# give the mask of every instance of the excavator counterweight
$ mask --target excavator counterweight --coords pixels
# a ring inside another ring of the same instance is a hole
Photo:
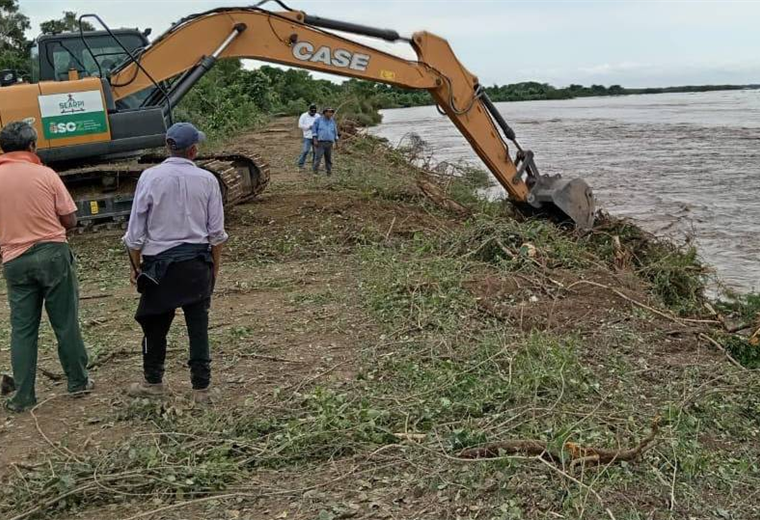
[[[264,9],[265,0],[252,7],[219,8],[185,17],[149,43],[146,34],[133,30],[111,30],[96,14],[82,15],[100,23],[104,30],[41,37],[37,43],[39,83],[0,87],[0,123],[24,118],[33,122],[40,134],[39,152],[46,162],[67,167],[110,161],[162,145],[166,127],[173,122],[173,110],[220,58],[248,58],[393,85],[406,88],[427,90],[441,111],[450,118],[515,204],[549,213],[561,212],[584,230],[593,226],[594,202],[590,187],[580,179],[569,180],[539,175],[531,152],[522,150],[513,132],[474,76],[459,61],[445,39],[424,31],[405,37],[394,31],[308,15],[275,0],[284,10],[276,12]],[[231,162],[209,162],[209,169],[214,167],[232,202],[253,196],[266,186],[269,177],[261,163],[239,157]],[[412,45],[418,60],[407,60],[344,37],[334,31]],[[119,179],[104,171],[105,186],[119,185]],[[71,177],[82,180],[81,170],[75,170]],[[506,140],[513,142],[516,150],[512,155]]]

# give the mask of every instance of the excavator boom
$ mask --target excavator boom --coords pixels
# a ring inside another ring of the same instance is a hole
[[[438,106],[452,121],[505,190],[513,203],[540,210],[558,209],[584,230],[593,226],[594,202],[590,187],[580,179],[569,180],[539,175],[531,152],[521,149],[512,130],[490,100],[476,77],[459,62],[446,40],[428,32],[417,32],[407,39],[392,31],[311,16],[303,12],[291,10],[272,12],[258,7],[217,9],[184,18],[111,75],[110,81],[113,97],[117,101],[147,89],[156,87],[170,111],[216,61],[223,58],[247,58],[416,89],[428,90]],[[404,41],[411,45],[419,58],[415,61],[406,60],[330,32],[325,29],[379,38],[389,41]],[[511,156],[505,138],[513,142],[516,148],[515,160]],[[171,78],[178,78],[167,88],[163,87]]]
[[[20,119],[31,121],[39,132],[38,153],[47,164],[54,165],[69,187],[79,193],[80,221],[124,220],[128,214],[135,183],[146,163],[135,160],[143,151],[163,146],[166,127],[173,122],[173,110],[218,60],[225,58],[248,58],[409,88],[428,90],[441,112],[448,116],[507,193],[512,203],[530,210],[553,213],[555,209],[585,230],[593,225],[594,199],[585,181],[540,175],[531,152],[520,147],[513,131],[474,76],[458,60],[446,40],[425,31],[405,37],[393,31],[313,16],[287,8],[280,0],[273,0],[285,9],[276,13],[262,8],[266,0],[253,7],[221,8],[185,17],[150,43],[145,33],[127,29],[112,30],[95,14],[81,16],[99,21],[104,30],[41,36],[35,44],[39,82],[22,83],[0,76],[0,124]],[[230,205],[254,196],[267,187],[267,167],[255,157],[244,157],[237,151],[231,155],[209,157],[208,167],[217,174]],[[355,41],[331,31],[410,44],[418,59],[407,60]],[[512,155],[507,140],[515,146]]]

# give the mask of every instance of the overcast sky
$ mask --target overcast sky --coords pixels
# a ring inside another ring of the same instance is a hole
[[[760,1],[669,1],[659,0],[639,1],[617,0],[579,1],[431,0],[293,0],[288,5],[312,14],[394,29],[404,33],[425,29],[447,38],[462,62],[486,84],[538,80],[562,86],[572,83],[620,84],[631,87],[729,83],[760,83]],[[61,16],[62,11],[97,12],[112,27],[152,27],[154,37],[182,16],[219,6],[250,5],[254,1],[176,0],[20,0],[21,10],[31,18],[36,36],[39,22]],[[395,53],[406,57],[415,56],[401,45],[394,45]]]

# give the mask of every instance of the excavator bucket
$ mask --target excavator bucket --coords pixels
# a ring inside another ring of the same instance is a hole
[[[574,221],[577,227],[582,230],[589,230],[593,227],[595,212],[594,197],[591,189],[587,183],[581,179],[564,179],[559,176],[547,176],[543,175],[538,177],[530,192],[528,202],[535,208],[551,210],[558,210],[564,215]]]

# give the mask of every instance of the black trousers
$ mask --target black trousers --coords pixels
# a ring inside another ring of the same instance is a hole
[[[208,332],[210,297],[201,301],[181,307],[184,313],[189,339],[189,360],[188,364],[191,374],[191,381],[193,389],[206,389],[210,383],[211,365]],[[167,346],[166,338],[175,316],[175,309],[165,313],[142,316],[136,318],[143,330],[144,336],[142,344],[144,376],[147,382],[153,384],[161,383],[163,379]]]
[[[161,383],[164,375],[167,344],[166,338],[174,318],[176,308],[183,308],[189,339],[189,364],[193,389],[203,389],[208,387],[210,382],[210,359],[208,333],[209,312],[213,286],[212,265],[203,258],[171,263],[158,285],[148,285],[144,288],[135,318],[142,327],[144,336],[142,346],[144,375],[146,382],[154,384]]]

